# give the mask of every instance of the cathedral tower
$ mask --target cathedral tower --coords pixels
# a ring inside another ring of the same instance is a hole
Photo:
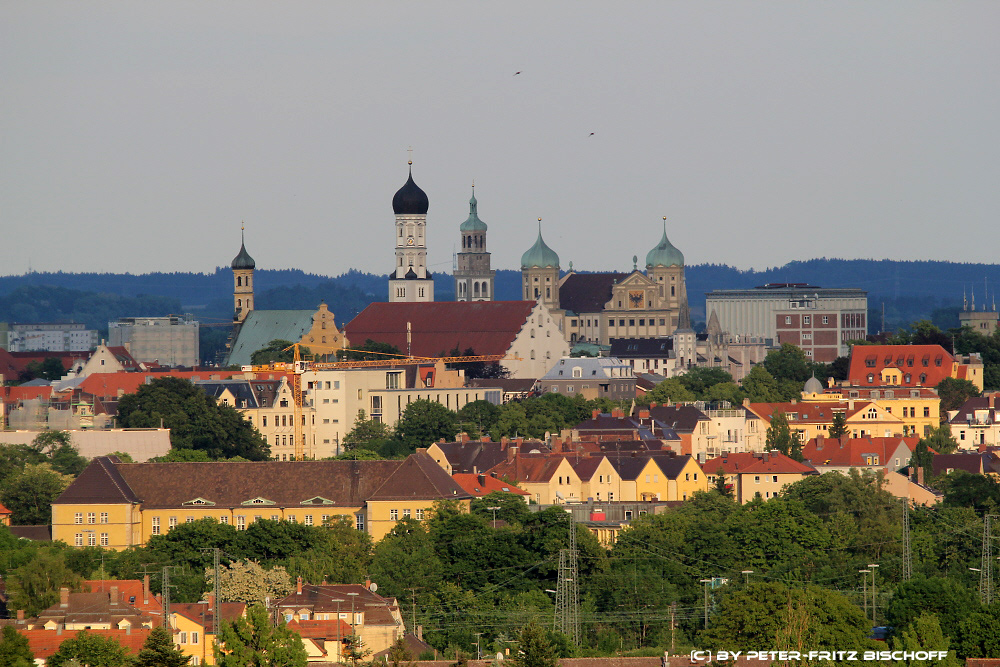
[[[246,252],[242,226],[241,229],[241,249],[230,265],[234,275],[234,322],[242,323],[246,317],[254,309],[254,300],[253,277],[255,265],[254,259]]]
[[[663,217],[663,234],[659,243],[646,254],[646,276],[657,283],[662,306],[676,313],[675,325],[686,330],[690,325],[684,271],[684,256],[668,239],[666,232],[666,217]]]
[[[491,301],[494,297],[494,283],[495,273],[490,266],[490,254],[486,249],[486,239],[487,225],[479,219],[474,191],[470,200],[470,213],[468,219],[460,225],[462,249],[457,255],[457,264],[454,275],[456,301]]]
[[[389,302],[429,302],[434,301],[432,274],[426,269],[426,216],[429,206],[427,195],[415,183],[412,178],[412,161],[409,161],[410,173],[407,181],[395,194],[392,201],[396,225],[395,266],[389,278]]]

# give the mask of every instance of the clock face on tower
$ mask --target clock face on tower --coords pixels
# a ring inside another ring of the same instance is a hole
[[[407,246],[413,246],[414,244],[414,239],[411,237],[409,237],[406,242]]]
[[[644,291],[629,291],[629,303],[631,308],[642,308],[644,300]]]

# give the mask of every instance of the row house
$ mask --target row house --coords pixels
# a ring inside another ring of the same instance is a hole
[[[935,389],[923,386],[911,387],[903,387],[895,385],[862,386],[845,382],[835,385],[831,379],[828,387],[824,388],[817,378],[809,378],[801,395],[804,402],[830,401],[835,402],[864,400],[869,401],[889,413],[902,418],[901,435],[908,436],[915,435],[926,436],[940,424],[940,399]]]
[[[961,379],[971,381],[981,392],[983,388],[983,361],[978,355],[954,356],[939,345],[856,345],[851,350],[848,379],[851,384],[860,386],[935,387],[945,378]]]
[[[830,438],[821,435],[803,444],[802,453],[804,461],[821,473],[832,472],[847,474],[852,470],[870,471],[876,474],[886,474],[898,471],[907,467],[920,438],[915,436],[903,437],[875,437],[851,438],[845,435],[838,439]]]
[[[52,538],[79,547],[99,541],[100,546],[117,549],[145,545],[150,536],[164,534],[177,525],[207,518],[242,529],[256,520],[284,520],[319,526],[338,518],[347,518],[357,529],[367,531],[376,541],[386,534],[401,517],[424,518],[439,500],[456,500],[467,507],[471,498],[423,449],[403,460],[381,461],[214,462],[202,463],[123,463],[114,456],[97,457],[52,504]]]

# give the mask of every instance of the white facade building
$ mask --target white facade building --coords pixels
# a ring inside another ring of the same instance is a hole
[[[85,324],[71,323],[15,323],[10,325],[7,335],[7,349],[11,352],[46,351],[90,351],[98,345],[98,330],[87,329]]]

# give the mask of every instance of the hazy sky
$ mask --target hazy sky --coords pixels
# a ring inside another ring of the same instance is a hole
[[[690,264],[710,262],[761,268],[819,256],[996,262],[1000,221],[1000,2],[692,2],[180,2],[66,2],[11,0],[0,4],[0,274],[34,271],[208,271],[228,265],[239,249],[240,221],[246,221],[247,247],[260,268],[296,268],[334,276],[351,268],[383,273],[393,268],[392,194],[406,181],[407,147],[413,146],[414,178],[429,196],[428,237],[430,270],[450,271],[473,180],[495,268],[517,268],[543,217],[543,236],[567,268],[625,270],[659,241],[664,215],[669,236]]]

